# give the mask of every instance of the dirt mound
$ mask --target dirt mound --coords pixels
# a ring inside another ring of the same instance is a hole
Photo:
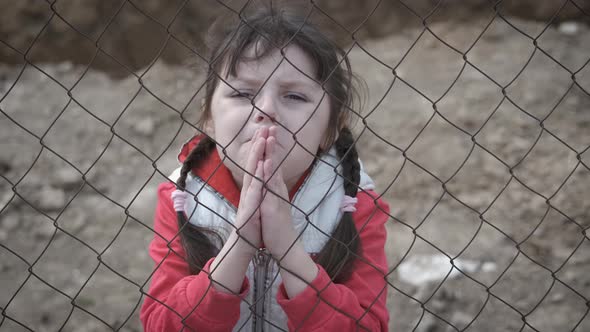
[[[360,137],[359,150],[367,169],[393,209],[387,250],[391,272],[388,292],[392,331],[450,331],[458,330],[491,331],[539,330],[543,331],[590,330],[587,302],[590,297],[590,245],[586,231],[590,223],[590,112],[590,69],[586,47],[590,42],[589,27],[575,22],[567,28],[512,19],[508,22],[491,16],[463,22],[438,22],[428,26],[438,38],[421,28],[404,30],[401,34],[356,45],[351,52],[353,67],[367,80],[369,96],[355,130]],[[151,229],[156,187],[176,167],[175,156],[181,144],[193,135],[203,77],[185,68],[158,61],[141,76],[116,80],[101,72],[68,63],[0,67],[0,173],[0,305],[3,311],[2,329],[9,331],[27,328],[42,331],[100,331],[120,328],[124,331],[141,331],[137,312],[154,266],[145,249],[154,235]],[[417,285],[404,280],[400,271],[421,271],[422,265],[400,267],[405,262],[440,260],[440,254],[446,255],[448,276],[433,278]],[[463,272],[451,272],[451,260]],[[521,31],[533,36],[541,34],[535,43]]]
[[[96,0],[56,2],[50,6],[50,2],[25,0],[16,2],[0,2],[0,63],[20,64],[24,62],[24,53],[28,60],[38,63],[57,63],[66,61],[82,65],[92,64],[92,68],[105,71],[116,77],[123,77],[138,71],[158,58],[172,64],[180,64],[189,59],[198,57],[194,53],[205,54],[204,35],[214,19],[222,15],[238,15],[269,1],[252,1],[247,4],[242,1],[164,1],[154,0],[132,1],[111,1]],[[407,29],[423,25],[423,19],[428,23],[443,21],[465,21],[481,15],[488,15],[496,11],[501,15],[524,17],[541,21],[558,23],[565,20],[587,19],[582,10],[590,11],[590,4],[586,2],[575,3],[558,0],[544,1],[505,1],[495,6],[487,0],[449,1],[420,0],[408,2],[384,1],[377,3],[358,0],[351,1],[321,0],[314,2],[315,8],[309,19],[322,25],[343,45],[351,43],[353,39],[359,39],[383,37]],[[310,1],[301,1],[303,8],[309,8]],[[276,1],[275,7],[280,7],[280,2]]]

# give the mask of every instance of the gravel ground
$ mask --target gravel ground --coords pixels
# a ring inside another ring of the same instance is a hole
[[[510,25],[498,18],[479,36],[489,22],[489,17],[458,23],[437,23],[429,26],[431,31],[412,29],[385,39],[361,41],[350,53],[354,68],[367,81],[368,97],[355,130],[360,135],[359,150],[368,170],[393,210],[388,232],[390,330],[398,331],[590,331],[589,305],[590,295],[590,243],[586,232],[590,224],[590,106],[590,29],[581,23],[550,26],[513,19]],[[203,76],[199,71],[158,63],[135,76],[118,81],[98,71],[68,64],[0,65],[0,306],[3,310],[0,331],[70,331],[141,330],[138,312],[153,266],[146,249],[153,235],[152,219],[156,188],[176,166],[175,156],[181,143],[193,136]],[[537,38],[537,45],[514,28]]]

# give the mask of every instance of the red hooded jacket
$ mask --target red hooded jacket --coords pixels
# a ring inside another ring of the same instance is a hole
[[[309,287],[293,298],[288,297],[283,285],[280,285],[276,300],[288,317],[288,326],[290,331],[298,327],[297,331],[388,331],[389,316],[386,305],[387,289],[386,276],[388,269],[385,253],[386,231],[385,224],[388,219],[389,206],[372,191],[359,191],[357,195],[358,201],[353,218],[360,236],[361,250],[365,262],[358,260],[354,262],[352,275],[345,283],[333,283],[323,267],[318,264],[319,273]],[[176,186],[168,181],[158,186],[158,202],[156,208],[154,224],[155,235],[149,247],[149,254],[156,264],[150,286],[139,315],[145,331],[232,331],[240,316],[240,302],[250,290],[249,280],[246,276],[239,295],[222,292],[214,288],[208,276],[210,265],[214,258],[210,259],[199,274],[191,276],[179,236],[176,213],[173,208],[171,194]],[[217,151],[213,150],[208,159],[197,169],[192,170],[194,174],[206,179],[215,171],[208,184],[235,206],[238,206],[240,193],[228,169],[222,165]],[[183,146],[178,159],[182,162],[200,139],[196,137]],[[290,199],[309,172],[306,172],[290,194]],[[323,289],[319,297],[316,289]]]

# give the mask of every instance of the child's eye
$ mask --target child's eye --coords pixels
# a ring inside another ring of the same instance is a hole
[[[237,91],[237,92],[232,95],[231,96],[231,97],[240,98],[246,98],[251,99],[252,97],[252,95],[248,92]]]
[[[286,97],[289,99],[300,101],[305,101],[307,100],[303,97],[299,95],[295,94],[288,94]]]

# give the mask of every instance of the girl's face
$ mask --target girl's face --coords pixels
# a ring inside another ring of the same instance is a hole
[[[239,63],[236,69],[237,77],[229,75],[226,83],[220,80],[213,94],[211,102],[211,117],[206,126],[206,131],[222,146],[217,146],[220,157],[224,156],[222,149],[226,146],[226,154],[231,160],[226,159],[224,162],[231,172],[236,183],[241,187],[244,173],[240,167],[244,168],[251,145],[251,139],[257,129],[273,125],[277,127],[277,163],[287,157],[281,165],[285,183],[290,190],[310,165],[327,131],[330,109],[329,98],[320,85],[304,75],[300,71],[315,79],[315,66],[307,54],[297,46],[292,45],[284,49],[286,59],[277,51],[272,52],[267,56],[257,61]],[[246,53],[247,58],[253,55],[253,46]],[[254,96],[253,101],[257,108],[253,108],[251,100]],[[304,150],[296,141],[305,148]]]

